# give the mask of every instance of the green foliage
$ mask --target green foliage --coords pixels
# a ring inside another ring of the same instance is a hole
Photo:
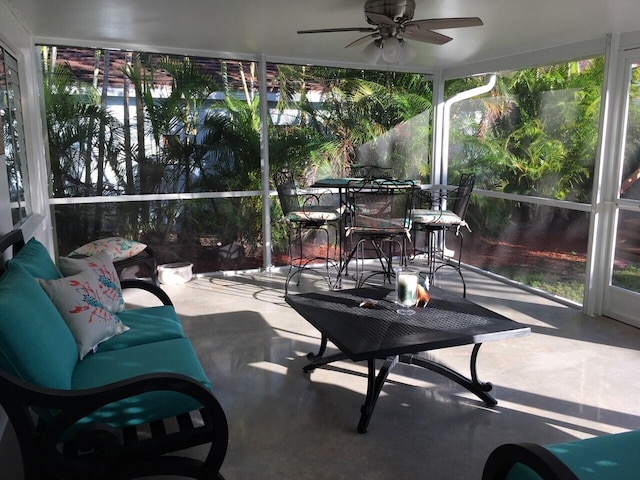
[[[381,72],[330,68],[280,65],[278,79],[282,94],[278,108],[282,111],[292,108],[299,112],[296,122],[310,142],[310,148],[302,155],[288,156],[282,162],[272,155],[276,170],[285,166],[296,173],[309,184],[318,176],[339,177],[348,175],[353,165],[359,163],[393,167],[396,177],[428,178],[431,134],[431,105],[432,89],[431,82],[422,75],[393,72]],[[313,84],[313,91],[320,100],[312,103],[308,89]]]
[[[474,99],[457,104],[452,113],[450,132],[450,173],[471,171],[477,174],[476,187],[508,193],[582,202],[590,201],[598,135],[598,123],[604,63],[602,58],[500,73],[494,90],[480,99]],[[500,225],[505,224],[513,217],[531,222],[539,222],[537,209],[528,204],[514,202],[511,210],[491,207],[495,200],[477,205],[486,220],[483,229],[486,233],[497,233]],[[446,89],[448,96],[480,84],[481,78],[470,78],[447,82]]]

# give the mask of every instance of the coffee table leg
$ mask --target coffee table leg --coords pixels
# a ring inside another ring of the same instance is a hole
[[[324,354],[326,350],[327,344],[327,338],[323,333],[321,339],[321,344],[319,350],[317,354],[314,354],[311,352],[307,354],[307,358],[310,360],[316,360],[322,357]]]
[[[361,417],[357,429],[358,433],[362,434],[366,433],[369,423],[382,388],[392,368],[397,364],[398,356],[394,356],[386,359],[377,376],[375,370],[375,359],[368,360],[368,385],[365,403],[361,408]]]
[[[311,352],[307,354],[307,358],[312,361],[302,369],[305,373],[309,373],[317,368],[331,363],[337,361],[343,360],[349,357],[342,352],[324,357],[327,345],[327,337],[324,335],[322,335],[320,348],[317,354]]]
[[[492,391],[493,385],[489,382],[481,382],[478,378],[476,364],[478,353],[480,348],[482,344],[481,343],[475,344],[472,353],[470,363],[470,368],[472,380],[472,384],[482,391],[487,392]],[[497,404],[496,400],[489,396],[490,399],[494,402],[493,405]]]
[[[477,357],[481,344],[475,344],[473,350],[470,363],[471,369],[471,379],[444,365],[428,359],[411,355],[401,355],[399,360],[403,363],[422,367],[440,374],[462,386],[482,400],[488,406],[495,406],[498,402],[488,392],[493,388],[492,384],[488,382],[484,383],[479,381],[477,374],[476,363]]]

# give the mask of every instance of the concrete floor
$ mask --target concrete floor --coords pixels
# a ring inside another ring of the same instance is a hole
[[[524,441],[550,444],[640,428],[640,386],[637,379],[640,368],[640,330],[606,318],[585,317],[578,311],[467,271],[468,299],[533,328],[529,337],[488,343],[482,346],[478,360],[479,379],[492,382],[498,405],[490,409],[456,384],[432,372],[405,365],[397,365],[384,386],[366,435],[357,434],[356,428],[366,389],[366,365],[342,361],[308,374],[302,372],[307,353],[318,349],[320,336],[317,331],[290,308],[283,299],[283,275],[262,273],[196,278],[183,286],[163,286],[171,297],[227,415],[230,428],[229,448],[222,472],[226,479],[350,479],[380,480],[405,478],[442,479],[480,479],[486,456],[501,443]],[[467,374],[471,347],[457,347],[429,355]],[[306,274],[302,289],[327,287],[315,276]],[[127,296],[130,305],[149,305],[146,293]],[[0,462],[7,464],[7,439],[0,444]],[[459,289],[459,282],[452,281],[448,288]]]

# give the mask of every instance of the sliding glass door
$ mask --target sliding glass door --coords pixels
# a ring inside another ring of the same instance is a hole
[[[605,294],[605,314],[640,327],[640,317],[637,313],[640,309],[640,57],[624,59],[626,93],[623,98],[625,106],[621,111],[622,118],[621,122],[622,126],[618,151],[619,187],[614,204],[615,211],[611,218],[615,224],[612,230],[612,259],[610,267],[610,281]]]

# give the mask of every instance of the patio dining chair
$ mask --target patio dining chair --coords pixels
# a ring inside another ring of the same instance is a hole
[[[471,196],[475,183],[475,174],[463,173],[460,178],[457,188],[439,197],[438,204],[434,205],[430,195],[423,193],[422,198],[425,203],[431,203],[431,205],[421,205],[412,212],[412,227],[414,231],[414,252],[421,252],[420,248],[415,243],[417,233],[421,231],[425,233],[426,252],[428,256],[429,268],[428,274],[430,282],[434,282],[437,271],[446,266],[454,268],[460,277],[463,285],[463,296],[466,296],[466,286],[461,269],[461,263],[464,237],[463,230],[471,231],[466,220],[466,216]],[[459,241],[457,258],[454,258],[455,252],[449,255],[450,250],[446,249],[445,234],[451,231]]]
[[[294,276],[298,275],[298,286],[303,270],[319,273],[323,276],[330,289],[332,285],[330,267],[337,268],[336,258],[338,227],[343,208],[334,202],[331,194],[318,196],[314,194],[301,192],[297,186],[291,171],[281,171],[276,173],[274,180],[287,228],[289,263],[289,270],[285,284],[285,294],[287,294],[290,281]],[[318,269],[318,262],[323,262],[323,271]]]
[[[347,197],[348,213],[345,237],[351,240],[352,247],[345,263],[347,268],[351,260],[355,260],[355,271],[356,287],[362,286],[372,275],[383,274],[385,282],[391,283],[394,256],[399,256],[399,265],[406,265],[406,246],[411,237],[411,212],[415,187],[413,181],[378,180],[353,180],[347,189]],[[365,275],[366,260],[376,258],[381,267],[381,271],[372,271]]]

